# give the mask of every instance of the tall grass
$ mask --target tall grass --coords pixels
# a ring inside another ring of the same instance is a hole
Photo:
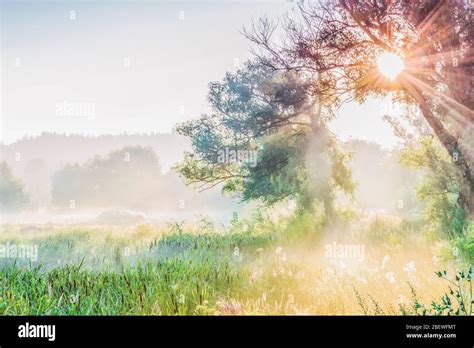
[[[436,314],[448,313],[436,311],[432,304],[440,304],[447,290],[446,280],[437,276],[436,271],[444,269],[454,270],[467,262],[455,257],[444,259],[436,256],[437,244],[417,233],[416,223],[372,220],[359,226],[356,231],[342,240],[338,234],[337,241],[351,243],[357,241],[365,246],[364,260],[327,257],[323,246],[336,237],[319,233],[305,216],[303,221],[290,220],[285,224],[276,224],[264,219],[256,219],[245,222],[234,219],[230,227],[217,227],[210,221],[205,219],[195,226],[176,223],[165,226],[140,225],[133,228],[82,227],[49,229],[41,232],[19,234],[12,225],[0,234],[0,242],[38,244],[39,254],[36,262],[20,259],[2,259],[0,267],[0,313],[7,315],[18,314],[47,315],[118,315],[193,315],[272,314]],[[296,243],[293,236],[296,228],[299,233],[298,240],[306,243]]]

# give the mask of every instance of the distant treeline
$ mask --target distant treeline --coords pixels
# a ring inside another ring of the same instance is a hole
[[[83,209],[112,206],[120,206],[143,210],[162,210],[187,209],[198,210],[206,207],[213,209],[230,208],[236,203],[227,197],[222,197],[218,188],[202,193],[185,186],[183,180],[170,167],[182,159],[182,154],[187,148],[185,141],[180,136],[172,134],[143,134],[93,137],[44,133],[38,137],[26,138],[7,146],[2,144],[2,174],[0,178],[1,191],[0,203],[3,210],[25,208],[41,208],[46,207]],[[365,209],[386,210],[390,212],[406,212],[417,208],[418,203],[413,189],[418,183],[419,175],[399,163],[400,151],[383,149],[379,145],[359,140],[352,140],[343,144],[346,151],[354,153],[350,164],[356,184],[355,201],[357,206]],[[166,158],[166,169],[162,159]]]
[[[0,185],[5,194],[0,195],[0,203],[3,211],[44,208],[65,208],[86,209],[100,207],[124,207],[138,209],[190,210],[221,207],[225,209],[233,207],[236,203],[228,197],[222,197],[218,188],[201,194],[185,186],[178,174],[171,170],[171,166],[180,160],[186,144],[182,137],[172,134],[159,134],[107,135],[96,137],[44,133],[37,137],[28,137],[9,145],[2,145],[2,175],[0,179]]]
[[[159,155],[161,165],[164,171],[169,170],[176,162],[181,160],[183,151],[188,148],[187,141],[184,137],[174,134],[151,133],[141,134],[130,134],[91,136],[73,134],[69,135],[50,132],[43,132],[40,136],[25,137],[9,145],[0,144],[1,156],[12,168],[14,172],[21,176],[23,171],[30,170],[28,166],[33,160],[36,164],[39,160],[51,170],[59,169],[70,163],[84,163],[96,155],[104,156],[110,152],[128,146],[139,146],[150,147]]]
[[[210,192],[200,195],[186,187],[183,182],[176,173],[172,171],[162,174],[158,155],[149,147],[131,146],[110,153],[103,157],[97,156],[83,164],[67,165],[52,176],[52,205],[56,207],[76,207],[80,208],[105,207],[126,207],[141,210],[169,210],[188,209],[195,210],[204,206],[216,207],[221,206],[230,206],[231,202],[220,195],[218,191]]]

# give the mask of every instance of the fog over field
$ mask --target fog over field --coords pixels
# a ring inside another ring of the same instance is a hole
[[[11,144],[2,146],[2,158],[11,170],[12,175],[23,183],[28,202],[19,210],[10,210],[5,206],[2,215],[5,222],[35,223],[52,221],[63,222],[95,219],[99,214],[115,209],[144,214],[148,218],[156,220],[189,219],[205,214],[218,219],[229,219],[234,211],[247,213],[253,209],[240,202],[239,198],[234,196],[222,196],[219,187],[200,193],[187,186],[172,167],[182,160],[184,151],[190,148],[185,138],[176,134],[133,134],[92,136],[66,135],[45,132],[41,135],[22,139]],[[372,213],[417,214],[420,205],[409,186],[417,183],[418,173],[404,169],[399,163],[399,150],[388,150],[375,143],[359,140],[351,140],[343,144],[353,153],[352,170],[358,185],[356,195],[359,209]],[[77,168],[90,166],[94,159],[110,157],[114,152],[116,159],[101,163],[104,167],[90,178],[81,175],[82,186],[77,193],[67,192],[71,186],[79,183],[71,182],[74,174],[67,175],[67,168]],[[80,195],[88,196],[105,184],[114,186],[108,191],[99,191],[100,200],[81,201]],[[132,176],[129,168],[116,166],[128,159],[134,170],[149,171],[150,177]],[[398,200],[403,200],[409,205],[397,209]],[[117,198],[117,192],[123,192],[123,197]],[[145,158],[135,158],[135,154]],[[115,180],[116,186],[110,183]]]
[[[209,0],[177,1],[0,1],[0,73],[0,315],[319,315],[472,315],[474,264],[474,103],[472,3],[464,0],[365,1]]]

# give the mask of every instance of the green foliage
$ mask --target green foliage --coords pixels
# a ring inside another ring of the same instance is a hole
[[[403,303],[399,303],[399,314],[404,315],[424,315],[422,316],[433,315],[439,316],[446,315],[473,315],[474,296],[472,284],[474,273],[474,269],[470,266],[466,271],[462,270],[456,272],[453,279],[449,278],[447,270],[435,272],[439,278],[444,279],[448,284],[448,291],[443,294],[439,300],[433,300],[429,306],[422,303],[415,288],[409,280],[407,283],[411,292],[411,302],[407,305]],[[363,297],[357,289],[353,286],[353,290],[359,307],[364,315],[385,315],[378,302],[370,295],[367,295],[372,305],[369,305],[367,299]]]
[[[56,233],[47,239],[31,241],[38,244],[41,253],[38,267],[13,262],[0,266],[0,314],[10,315],[19,314],[42,315],[165,315],[216,314],[219,299],[232,296],[245,284],[246,276],[241,271],[235,250],[244,255],[272,243],[274,237],[269,234],[236,231],[222,234],[214,233],[194,234],[183,231],[182,227],[171,229],[168,234],[157,240],[153,240],[147,245],[143,245],[149,237],[153,238],[154,229],[138,226],[135,234],[128,240],[116,240],[112,237],[99,240],[91,240],[91,233],[87,230],[75,230]],[[61,264],[55,264],[55,257],[62,260]],[[131,249],[129,254],[124,253],[125,248]]]
[[[52,195],[53,203],[57,206],[68,207],[72,199],[77,207],[86,206],[104,206],[108,205],[123,206],[130,205],[138,207],[155,193],[161,185],[162,177],[158,158],[155,152],[149,147],[134,146],[136,147],[126,147],[120,150],[112,152],[104,158],[97,156],[82,166],[76,164],[67,166],[53,175],[52,180]]]
[[[402,155],[402,161],[411,168],[422,170],[424,175],[422,184],[418,189],[418,197],[427,203],[427,207],[425,211],[427,220],[433,223],[435,228],[439,231],[441,235],[452,238],[464,234],[469,223],[467,213],[461,204],[460,197],[464,191],[462,175],[456,167],[444,149],[431,139],[422,139],[418,148],[408,148]]]
[[[350,171],[346,166],[349,157],[339,151],[335,140],[326,127],[330,114],[321,110],[323,103],[311,94],[311,80],[302,80],[297,72],[276,71],[254,62],[248,62],[245,67],[234,74],[228,73],[222,82],[215,82],[210,85],[209,100],[214,113],[178,125],[177,131],[191,140],[193,152],[187,153],[184,160],[177,168],[190,184],[203,190],[221,184],[224,192],[237,195],[244,201],[259,200],[270,206],[289,197],[296,198],[302,208],[311,209],[314,202],[322,201],[328,211],[332,209],[334,191],[338,190],[351,194],[354,188]]]
[[[290,243],[294,245],[312,245],[314,246],[317,242],[321,240],[323,227],[325,223],[325,216],[319,213],[319,216],[307,211],[303,211],[301,214],[297,214],[291,217],[290,218],[286,226],[279,237],[282,240]]]
[[[25,206],[29,201],[29,197],[24,191],[24,187],[22,183],[17,179],[13,175],[10,169],[5,161],[3,161],[0,166],[0,208],[3,211],[13,211],[21,208]]]
[[[441,2],[435,0],[399,1],[342,1],[304,2],[299,7],[298,16],[288,19],[283,26],[264,18],[244,33],[258,48],[258,59],[267,67],[271,67],[277,71],[296,72],[307,80],[312,80],[311,92],[334,107],[349,100],[363,102],[370,96],[392,98],[403,104],[417,106],[416,110],[404,117],[410,126],[436,138],[452,158],[449,166],[454,166],[460,174],[453,182],[463,182],[463,189],[447,187],[446,183],[438,182],[428,186],[445,189],[454,197],[445,194],[443,199],[431,200],[431,206],[434,215],[444,214],[448,216],[437,219],[445,233],[459,234],[464,226],[465,212],[472,213],[474,208],[473,192],[474,188],[472,145],[472,111],[473,100],[471,92],[472,63],[468,57],[452,57],[454,64],[446,64],[443,56],[448,55],[462,45],[472,47],[473,29],[471,16],[459,16],[468,9],[464,0],[450,1],[450,6],[439,7]],[[394,79],[387,78],[376,62],[386,52],[396,54],[408,64]],[[398,120],[388,117],[400,136],[409,134],[397,131],[403,128]],[[429,187],[427,192],[419,193],[423,196],[434,194]],[[445,177],[455,171],[443,171]],[[432,167],[435,176],[441,171]],[[277,28],[283,32],[275,36]],[[427,161],[419,157],[415,162]],[[425,93],[428,91],[437,91],[440,93]],[[429,20],[430,26],[423,26]],[[443,30],[442,38],[438,33]],[[417,66],[412,69],[412,62]]]
[[[449,292],[444,294],[439,301],[432,301],[431,308],[428,308],[419,302],[413,287],[411,287],[413,296],[413,306],[414,314],[431,315],[472,315],[474,300],[472,283],[474,274],[474,268],[471,267],[466,271],[461,270],[456,273],[453,280],[448,277],[447,271],[442,271],[436,272],[437,276],[445,280],[450,283]]]
[[[366,314],[395,314],[391,304],[400,291],[398,284],[390,285],[385,280],[384,274],[388,269],[380,270],[380,256],[359,266],[353,275],[321,256],[312,242],[321,237],[322,221],[316,221],[308,211],[281,221],[270,220],[258,212],[253,220],[242,220],[235,214],[229,226],[217,230],[210,220],[205,218],[194,229],[179,222],[164,228],[151,225],[138,225],[132,230],[104,230],[97,227],[62,229],[20,236],[10,229],[2,231],[2,243],[9,241],[16,244],[38,245],[38,261],[31,263],[23,258],[1,258],[0,263],[0,313],[7,315],[161,315],[272,314],[354,314],[358,302]],[[472,271],[457,274],[463,284],[462,291],[452,286],[453,293],[447,295],[450,299],[437,303],[440,307],[424,307],[419,299],[410,306],[400,308],[403,314],[465,314],[461,308],[468,310],[468,293]],[[416,281],[420,282],[425,271],[420,263]],[[423,294],[426,298],[431,285],[422,283],[425,287]],[[357,303],[350,298],[351,288],[356,292]],[[462,299],[463,307],[457,305],[457,289]],[[387,267],[394,267],[396,262],[394,257]],[[412,240],[405,240],[404,246],[412,245]],[[402,256],[402,263],[406,264],[406,256]],[[376,272],[370,265],[379,267]]]
[[[470,264],[474,264],[474,221],[470,221],[466,230],[466,235],[453,240],[454,245],[460,253],[460,256],[464,259]]]

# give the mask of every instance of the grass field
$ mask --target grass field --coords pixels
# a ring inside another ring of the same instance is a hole
[[[3,226],[0,243],[38,245],[38,260],[5,258],[0,261],[0,313],[7,315],[23,314],[40,315],[119,315],[152,315],[319,314],[424,314],[445,314],[450,310],[442,296],[452,297],[452,312],[456,311],[456,294],[450,296],[448,286],[455,287],[434,272],[448,270],[447,278],[454,277],[454,272],[467,268],[469,263],[447,251],[446,245],[415,232],[417,226],[378,219],[368,222],[353,235],[337,242],[345,246],[355,242],[364,246],[364,254],[357,258],[328,256],[327,248],[335,243],[333,237],[311,232],[304,238],[300,235],[295,239],[293,229],[301,230],[305,222],[297,221],[275,224],[266,220],[245,222],[234,221],[230,227],[217,227],[205,218],[199,227],[176,223],[165,226],[141,225],[130,227],[108,227],[100,226],[78,227],[49,227],[19,234],[17,226]],[[466,278],[461,287],[465,311],[472,313],[472,273],[466,272]]]

